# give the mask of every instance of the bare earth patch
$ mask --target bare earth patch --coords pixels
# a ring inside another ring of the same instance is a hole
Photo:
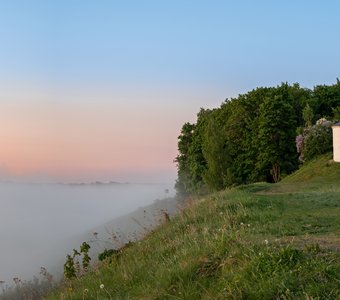
[[[322,249],[326,249],[331,250],[336,252],[340,252],[340,232],[336,232],[333,234],[321,235],[315,236],[317,235],[295,236],[288,236],[278,239],[279,242],[285,244],[290,244],[295,246],[299,248],[304,248],[305,246],[309,246],[314,244],[318,244]]]

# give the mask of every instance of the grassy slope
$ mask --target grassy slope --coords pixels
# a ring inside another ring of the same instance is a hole
[[[191,204],[179,215],[153,232],[145,239],[127,248],[119,255],[113,257],[84,277],[65,283],[65,287],[50,295],[49,299],[222,299],[340,299],[339,285],[340,278],[340,163],[329,162],[329,155],[310,163],[278,184],[274,185],[262,183],[245,186],[215,194]],[[99,288],[100,284],[104,284],[104,289]]]

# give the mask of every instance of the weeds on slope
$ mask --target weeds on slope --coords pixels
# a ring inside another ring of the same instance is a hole
[[[278,299],[336,299],[339,295],[340,272],[339,253],[332,248],[320,246],[313,237],[321,237],[339,231],[339,190],[317,196],[312,192],[304,194],[291,192],[276,194],[260,192],[269,191],[270,184],[257,184],[219,193],[193,203],[180,214],[148,235],[145,239],[112,256],[86,276],[67,282],[65,288],[50,296],[50,299]],[[105,285],[105,291],[99,288]]]

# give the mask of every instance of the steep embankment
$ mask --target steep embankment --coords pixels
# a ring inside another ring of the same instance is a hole
[[[150,234],[142,241],[128,247],[107,260],[84,277],[66,282],[63,288],[50,295],[49,299],[221,299],[336,299],[340,297],[339,287],[340,277],[339,247],[340,241],[340,163],[331,162],[329,154],[310,163],[278,184],[259,183],[224,191],[188,204],[181,214],[175,217]]]

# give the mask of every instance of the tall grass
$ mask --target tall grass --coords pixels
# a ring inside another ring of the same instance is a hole
[[[46,299],[340,299],[339,285],[340,281],[340,186],[339,182],[340,164],[330,163],[327,155],[320,159],[310,163],[295,174],[274,185],[262,183],[245,186],[217,193],[191,203],[178,215],[162,225],[142,240],[111,256],[99,265],[93,267],[88,274],[80,278],[65,282]]]

